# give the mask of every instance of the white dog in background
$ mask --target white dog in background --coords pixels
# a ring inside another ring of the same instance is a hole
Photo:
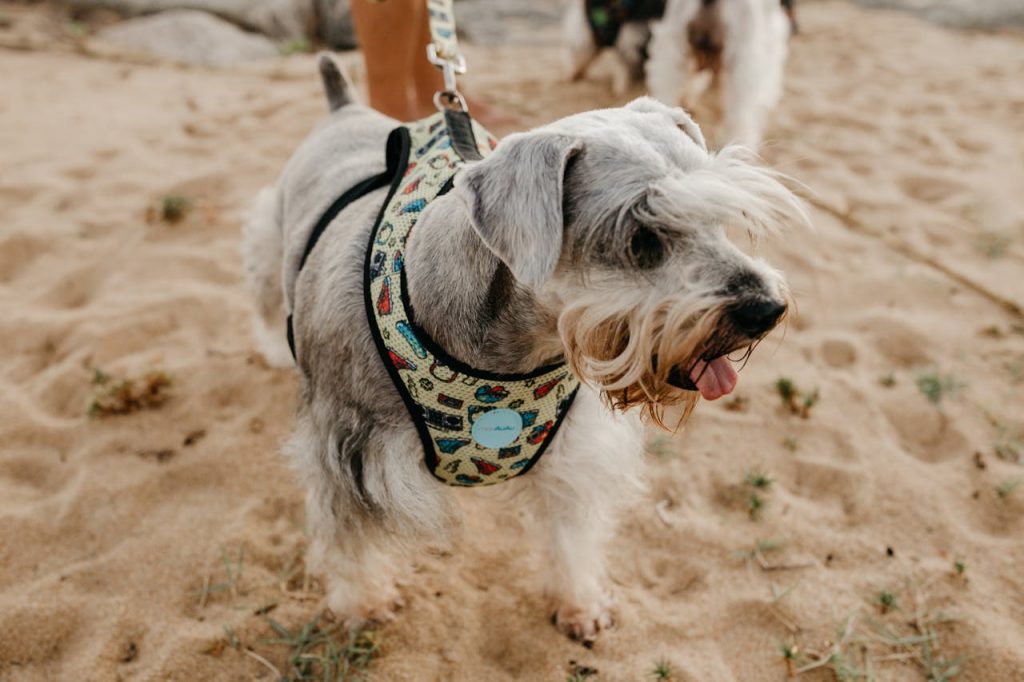
[[[723,141],[755,147],[761,142],[768,116],[781,96],[789,36],[797,29],[792,0],[571,0],[565,19],[564,34],[567,48],[566,59],[571,79],[581,78],[603,47],[614,46],[617,57],[612,89],[621,96],[646,70],[646,83],[649,93],[666,104],[691,108],[714,85],[721,101]]]

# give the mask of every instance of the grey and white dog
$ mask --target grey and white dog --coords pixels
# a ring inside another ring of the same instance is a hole
[[[505,138],[491,155],[460,170],[453,189],[425,209],[407,246],[405,264],[412,305],[422,328],[454,357],[481,370],[520,374],[565,357],[585,383],[551,447],[530,473],[499,486],[522,496],[519,508],[535,510],[543,526],[551,562],[545,576],[558,629],[575,638],[589,639],[612,622],[610,597],[606,591],[604,547],[630,491],[641,487],[642,411],[659,417],[662,405],[694,406],[698,393],[674,387],[689,375],[707,400],[731,392],[737,377],[725,355],[750,348],[775,326],[785,311],[787,296],[782,276],[763,261],[744,254],[726,238],[724,226],[735,223],[756,234],[806,219],[801,205],[773,172],[754,164],[740,147],[709,153],[697,124],[683,111],[644,97],[620,108],[587,112]],[[320,62],[331,111],[291,158],[276,184],[261,193],[245,230],[243,253],[247,277],[257,301],[255,332],[262,352],[274,365],[292,363],[284,338],[285,314],[292,313],[302,387],[296,426],[286,448],[308,493],[309,569],[325,575],[329,609],[351,624],[390,618],[401,599],[394,582],[396,566],[415,544],[440,537],[456,523],[456,493],[428,473],[416,431],[375,347],[364,308],[364,259],[369,235],[387,190],[378,190],[350,205],[331,224],[299,274],[297,266],[314,223],[341,192],[384,169],[384,141],[399,123],[354,102],[347,84],[329,57]]]

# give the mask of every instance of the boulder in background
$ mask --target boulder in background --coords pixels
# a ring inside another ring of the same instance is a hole
[[[205,12],[189,10],[174,10],[120,22],[98,32],[95,38],[127,50],[143,52],[183,63],[212,66],[226,66],[279,55],[277,46],[266,37],[246,32],[225,21]]]
[[[314,0],[61,0],[70,8],[80,10],[111,10],[123,16],[135,17],[173,10],[196,10],[209,13],[247,30],[260,33],[278,41],[296,41],[308,38],[316,20],[313,4]]]
[[[357,47],[357,40],[351,17],[350,0],[313,0],[317,26],[317,37],[329,48],[340,50],[353,49]]]

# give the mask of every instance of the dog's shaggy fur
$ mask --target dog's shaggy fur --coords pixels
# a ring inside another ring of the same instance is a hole
[[[606,592],[604,546],[629,491],[639,489],[643,430],[636,410],[610,409],[694,401],[693,394],[669,386],[671,368],[689,372],[699,363],[751,345],[774,325],[786,293],[781,276],[764,262],[745,255],[726,238],[723,225],[736,222],[757,233],[805,219],[800,204],[771,171],[757,166],[738,148],[709,154],[697,126],[684,111],[642,98],[623,108],[582,113],[503,140],[492,155],[461,170],[453,191],[436,199],[422,214],[406,250],[406,273],[418,323],[455,358],[488,372],[519,373],[566,356],[585,383],[552,445],[530,473],[500,486],[520,497],[516,506],[537,512],[550,556],[546,580],[559,630],[586,640],[611,623],[610,599]],[[351,623],[389,618],[400,597],[394,585],[396,565],[416,543],[441,536],[455,523],[454,490],[429,474],[415,429],[373,343],[364,306],[364,257],[369,235],[387,190],[378,190],[351,205],[332,222],[299,274],[296,269],[313,224],[341,192],[383,169],[385,139],[398,123],[351,101],[346,84],[329,58],[320,59],[332,111],[293,155],[275,186],[261,195],[246,227],[243,252],[248,280],[257,300],[256,337],[270,362],[286,360],[283,317],[292,312],[302,388],[295,431],[285,447],[307,491],[310,569],[326,576],[330,609]],[[752,318],[749,312],[767,304],[775,313]]]
[[[693,108],[704,93],[713,89],[718,95],[723,116],[722,127],[725,140],[755,147],[762,139],[768,116],[780,98],[791,27],[796,25],[791,4],[773,0],[667,0],[663,17],[652,21],[629,21],[622,26],[615,47],[613,90],[621,96],[646,71],[646,83],[649,94],[665,103]],[[570,0],[563,25],[568,75],[573,79],[581,78],[600,50],[586,17],[584,0]]]

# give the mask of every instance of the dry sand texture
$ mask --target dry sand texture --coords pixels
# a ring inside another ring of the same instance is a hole
[[[670,662],[673,681],[765,682],[786,679],[782,646],[796,647],[794,669],[840,653],[796,679],[823,682],[870,664],[876,680],[924,680],[926,664],[949,679],[991,682],[1024,681],[1024,490],[1022,465],[1024,413],[1024,39],[1019,35],[957,33],[902,15],[818,2],[803,9],[803,34],[794,43],[786,97],[771,128],[767,159],[806,183],[818,232],[789,234],[764,249],[789,275],[799,306],[799,318],[761,347],[742,375],[738,400],[700,406],[684,436],[652,440],[650,495],[625,519],[611,552],[620,624],[588,650],[557,635],[547,618],[535,571],[544,570],[517,515],[468,498],[466,524],[451,550],[417,556],[401,587],[408,603],[398,620],[372,634],[380,649],[368,672],[376,680],[566,680],[652,679],[656,661]],[[247,69],[213,71],[101,58],[53,46],[0,51],[0,680],[245,680],[289,672],[289,652],[267,618],[293,631],[316,617],[321,587],[302,572],[303,497],[276,448],[288,429],[296,381],[290,372],[268,369],[252,351],[237,246],[243,210],[325,109],[310,56]],[[602,83],[558,84],[553,48],[470,50],[473,93],[531,125],[583,108],[614,104]],[[174,383],[114,395],[161,403],[127,415],[87,419],[94,390],[115,392],[117,378],[165,370]],[[39,8],[3,4],[2,44],[29,47],[49,29]],[[775,383],[784,376],[796,387],[795,410],[817,389],[818,399],[804,419],[783,406]],[[113,377],[94,389],[96,369]],[[959,672],[943,664],[963,656]]]

